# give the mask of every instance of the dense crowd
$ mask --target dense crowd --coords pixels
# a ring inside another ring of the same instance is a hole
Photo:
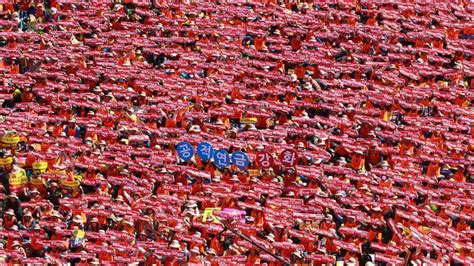
[[[147,265],[205,264],[210,265],[252,264],[403,265],[473,265],[474,117],[473,100],[474,5],[468,1],[448,1],[423,4],[398,1],[376,4],[369,1],[283,4],[278,1],[257,1],[253,3],[164,3],[160,1],[98,1],[39,0],[33,1],[0,1],[0,131],[1,141],[0,162],[1,198],[0,261],[9,263],[94,264],[137,263]],[[179,158],[175,145],[184,141],[195,146],[204,141],[231,154],[241,150],[250,156],[250,165],[244,169],[232,164],[223,168],[196,155],[189,160]],[[283,150],[296,152],[294,158],[281,157]],[[295,167],[281,162],[295,159]]]

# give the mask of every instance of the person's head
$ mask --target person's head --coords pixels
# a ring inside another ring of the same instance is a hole
[[[13,192],[9,195],[8,199],[10,202],[14,202],[18,200],[18,197],[15,192]]]
[[[50,215],[50,220],[55,221],[60,221],[62,217],[61,216],[59,212],[55,210],[53,210]]]
[[[34,188],[30,191],[31,198],[35,199],[39,197],[40,195],[40,191],[39,193],[38,189]]]
[[[292,262],[296,262],[301,261],[301,260],[303,257],[303,255],[301,251],[297,250],[293,252],[292,255]]]
[[[32,220],[32,213],[30,211],[26,211],[23,216],[23,220],[25,221],[29,221]]]
[[[73,217],[72,224],[77,225],[81,225],[83,222],[81,215],[77,215]]]
[[[56,182],[52,182],[50,185],[50,189],[53,191],[59,190],[58,189],[58,184]]]
[[[2,170],[6,172],[10,172],[13,168],[13,165],[14,161],[10,151],[2,151],[0,154],[0,171]]]
[[[181,247],[178,241],[179,240],[173,240],[169,247],[171,248],[169,249],[180,250],[181,248]]]
[[[332,222],[333,220],[333,216],[331,214],[327,214],[329,215],[326,215],[325,220],[327,222]]]
[[[215,250],[213,248],[209,248],[207,251],[208,258],[209,257],[215,257],[217,255]]]
[[[140,241],[146,241],[148,239],[148,235],[147,235],[146,231],[142,230],[139,234],[138,237]]]
[[[19,241],[18,240],[14,240],[12,244],[12,248],[13,250],[17,250],[21,248],[21,245]]]
[[[253,219],[255,218],[251,216],[247,216],[245,220],[246,222],[246,224],[254,224],[255,219]]]
[[[201,253],[198,247],[196,246],[195,246],[190,250],[191,256],[197,257],[201,256]]]
[[[5,213],[5,217],[8,219],[11,219],[15,217],[14,211],[12,209],[8,209]]]
[[[76,120],[75,119],[72,119],[68,120],[68,127],[72,128],[75,127],[76,123]]]
[[[275,231],[278,233],[279,233],[283,232],[284,228],[285,227],[281,224],[277,224],[275,227]]]

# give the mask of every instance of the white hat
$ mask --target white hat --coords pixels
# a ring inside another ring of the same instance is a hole
[[[193,208],[197,207],[197,205],[195,201],[188,201],[185,206],[187,208]]]
[[[291,74],[290,77],[291,82],[294,82],[298,80],[297,75],[295,74]]]
[[[266,237],[266,239],[270,240],[271,241],[275,241],[275,238],[273,233],[269,233]]]
[[[297,250],[293,252],[292,255],[293,255],[299,258],[302,258],[302,254],[300,250]]]
[[[216,255],[216,251],[212,248],[209,248],[207,251],[208,254],[211,254]]]
[[[374,211],[381,211],[383,210],[379,207],[381,206],[376,206],[371,209]]]
[[[170,243],[170,248],[174,248],[177,249],[181,248],[180,244],[179,244],[178,240],[173,240],[171,244]]]
[[[82,219],[81,215],[76,215],[75,217],[74,215],[73,222],[78,223],[82,223]]]
[[[198,247],[196,246],[195,246],[190,250],[193,254],[194,253],[200,254],[200,251]]]
[[[16,246],[20,246],[21,248],[21,245],[19,241],[18,240],[14,240],[12,244],[12,247]]]
[[[192,125],[189,130],[189,132],[200,133],[201,131],[200,126],[198,125]]]

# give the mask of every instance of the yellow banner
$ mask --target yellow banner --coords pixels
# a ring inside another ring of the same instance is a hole
[[[221,210],[221,208],[207,208],[204,210],[202,222],[207,222],[205,221],[211,220],[215,223],[219,223],[219,220],[214,216],[213,211],[216,210]]]
[[[249,169],[248,171],[250,176],[253,177],[260,176],[260,170],[258,169]]]
[[[240,121],[241,124],[253,124],[257,122],[257,118],[253,117],[248,117],[250,118],[241,118]]]
[[[20,141],[20,137],[18,136],[4,135],[2,138],[2,142],[8,144],[16,144]]]
[[[22,172],[21,172],[14,174],[10,174],[9,183],[12,186],[21,186],[27,184],[28,180],[28,179],[23,170]]]
[[[9,157],[5,158],[0,158],[0,165],[8,165],[12,163],[13,162],[13,158],[12,157]]]
[[[60,184],[67,187],[74,187],[74,188],[79,186],[80,184],[81,183],[77,180],[66,180],[62,179],[64,180],[60,180]]]
[[[32,185],[36,186],[40,186],[45,184],[45,182],[41,179],[36,178],[32,178],[30,182]]]
[[[48,167],[48,163],[46,162],[36,162],[32,164],[33,169],[38,170],[44,170]]]
[[[61,185],[74,188],[79,186],[82,179],[82,176],[78,175],[74,175],[74,180],[66,179],[61,179],[60,182]]]

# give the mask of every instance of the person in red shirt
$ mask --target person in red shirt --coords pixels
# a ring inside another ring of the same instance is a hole
[[[331,214],[327,214],[325,218],[321,223],[319,226],[321,229],[325,230],[334,229],[336,228],[336,224],[333,222],[333,218]]]
[[[356,170],[364,170],[365,168],[365,157],[363,156],[363,152],[359,150],[357,150],[353,153],[351,161],[351,167]]]
[[[5,211],[3,218],[3,227],[8,230],[10,230],[15,224],[16,226],[18,222],[14,212],[12,209],[7,209],[9,210]]]

